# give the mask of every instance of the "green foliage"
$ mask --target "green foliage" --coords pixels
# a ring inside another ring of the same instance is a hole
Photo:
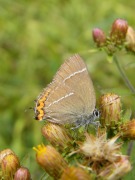
[[[0,149],[11,148],[19,157],[22,161],[23,164],[29,164],[28,166],[34,179],[41,176],[39,168],[35,161],[35,154],[31,148],[35,146],[43,141],[40,128],[43,124],[33,120],[34,112],[33,110],[29,110],[29,107],[35,107],[34,101],[43,88],[50,82],[53,76],[64,59],[75,53],[80,53],[85,59],[92,77],[97,94],[97,101],[99,95],[108,89],[116,92],[119,88],[119,94],[122,94],[123,104],[123,110],[130,109],[134,112],[135,108],[135,103],[134,98],[124,83],[114,63],[108,63],[105,54],[102,52],[90,54],[88,50],[94,47],[91,34],[92,29],[97,26],[106,29],[110,26],[113,20],[117,18],[125,18],[131,25],[135,27],[134,12],[134,8],[135,2],[132,0],[130,2],[113,0],[109,1],[97,1],[67,0],[51,0],[27,1],[23,0],[19,1],[1,0],[0,11],[0,94]],[[126,73],[131,82],[135,87],[134,74],[134,55],[123,55],[119,54],[118,58],[121,62],[122,66],[125,67]],[[128,65],[132,63],[132,67]]]

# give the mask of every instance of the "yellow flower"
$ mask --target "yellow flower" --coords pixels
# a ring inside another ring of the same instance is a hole
[[[61,178],[60,177],[65,168],[69,167],[68,166],[66,162],[63,158],[56,150],[56,149],[51,146],[48,145],[46,146],[42,144],[43,145],[38,145],[37,148],[32,148],[37,152],[36,157],[37,161],[42,168],[49,174],[51,175],[49,176],[55,177],[55,179]]]

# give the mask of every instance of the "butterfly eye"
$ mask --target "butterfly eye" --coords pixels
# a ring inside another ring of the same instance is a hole
[[[96,108],[93,113],[98,119],[100,115],[100,113]]]

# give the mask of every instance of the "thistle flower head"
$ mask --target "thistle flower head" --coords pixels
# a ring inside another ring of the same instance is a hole
[[[14,152],[10,149],[5,149],[1,151],[0,152],[0,166],[2,162],[2,161],[5,156],[10,154],[14,154]]]
[[[116,179],[115,180],[122,178],[120,177],[122,177],[132,169],[131,165],[128,159],[128,157],[123,155],[123,156],[120,157],[115,163],[108,165],[103,168],[99,174],[99,176],[105,179],[112,180]]]
[[[69,167],[65,169],[60,179],[61,180],[91,180],[92,179],[90,175],[83,169],[78,167],[72,167],[74,166],[70,167]]]
[[[125,123],[120,126],[120,133],[122,138],[131,139],[131,140],[135,140],[135,119],[132,120]]]
[[[125,41],[127,31],[128,27],[128,25],[127,21],[126,21],[122,19],[117,19],[113,22],[110,35],[111,39],[111,41],[112,41],[116,44],[122,44],[123,42],[124,41]]]
[[[62,149],[67,146],[72,142],[72,139],[69,134],[65,128],[56,124],[48,123],[47,124],[43,126],[42,131],[43,136],[54,146],[60,148],[58,149]]]
[[[38,145],[37,148],[32,148],[37,152],[36,157],[37,161],[42,168],[49,174],[53,177],[57,178],[56,179],[60,177],[64,169],[67,168],[67,164],[60,154],[51,146],[48,145],[46,146],[42,144],[43,145]]]
[[[107,93],[109,94],[102,95],[100,98],[100,102],[99,100],[101,111],[101,120],[100,122],[103,127],[107,126],[111,126],[112,127],[116,125],[120,119],[121,111],[121,106],[120,97],[118,95],[111,93]]]
[[[14,180],[31,180],[31,176],[29,170],[28,169],[24,167],[20,167],[16,172],[14,176]]]
[[[104,33],[101,29],[97,28],[95,28],[94,30],[93,28],[92,34],[94,42],[96,43],[98,47],[101,47],[105,45],[106,41],[106,37]]]
[[[0,152],[0,161],[2,176],[4,179],[12,179],[14,175],[14,174],[19,167],[20,167],[20,163],[18,158],[14,153],[14,152],[9,149],[7,149]]]
[[[130,26],[129,26],[127,31],[126,38],[126,48],[131,51],[134,52],[135,52],[135,30]]]
[[[106,134],[102,134],[101,136],[95,137],[95,136],[90,134],[86,134],[86,140],[84,142],[80,147],[80,152],[84,154],[86,158],[87,157],[88,157],[90,162],[88,162],[94,165],[94,170],[99,170],[100,166],[96,167],[95,164],[105,165],[105,164],[110,162],[111,163],[115,162],[119,157],[121,153],[120,150],[121,144],[119,143],[115,143],[119,136],[116,136],[111,139],[107,140],[106,138]]]

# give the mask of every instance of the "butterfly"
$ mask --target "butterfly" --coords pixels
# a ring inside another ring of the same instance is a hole
[[[41,92],[36,101],[35,112],[35,119],[39,121],[46,120],[53,123],[60,124],[71,124],[75,126],[77,128],[84,125],[93,124],[97,124],[96,118],[97,119],[98,119],[100,115],[99,111],[95,108],[96,102],[95,92],[92,81],[90,77],[86,66],[82,58],[77,54],[68,59],[63,63],[50,84]]]

